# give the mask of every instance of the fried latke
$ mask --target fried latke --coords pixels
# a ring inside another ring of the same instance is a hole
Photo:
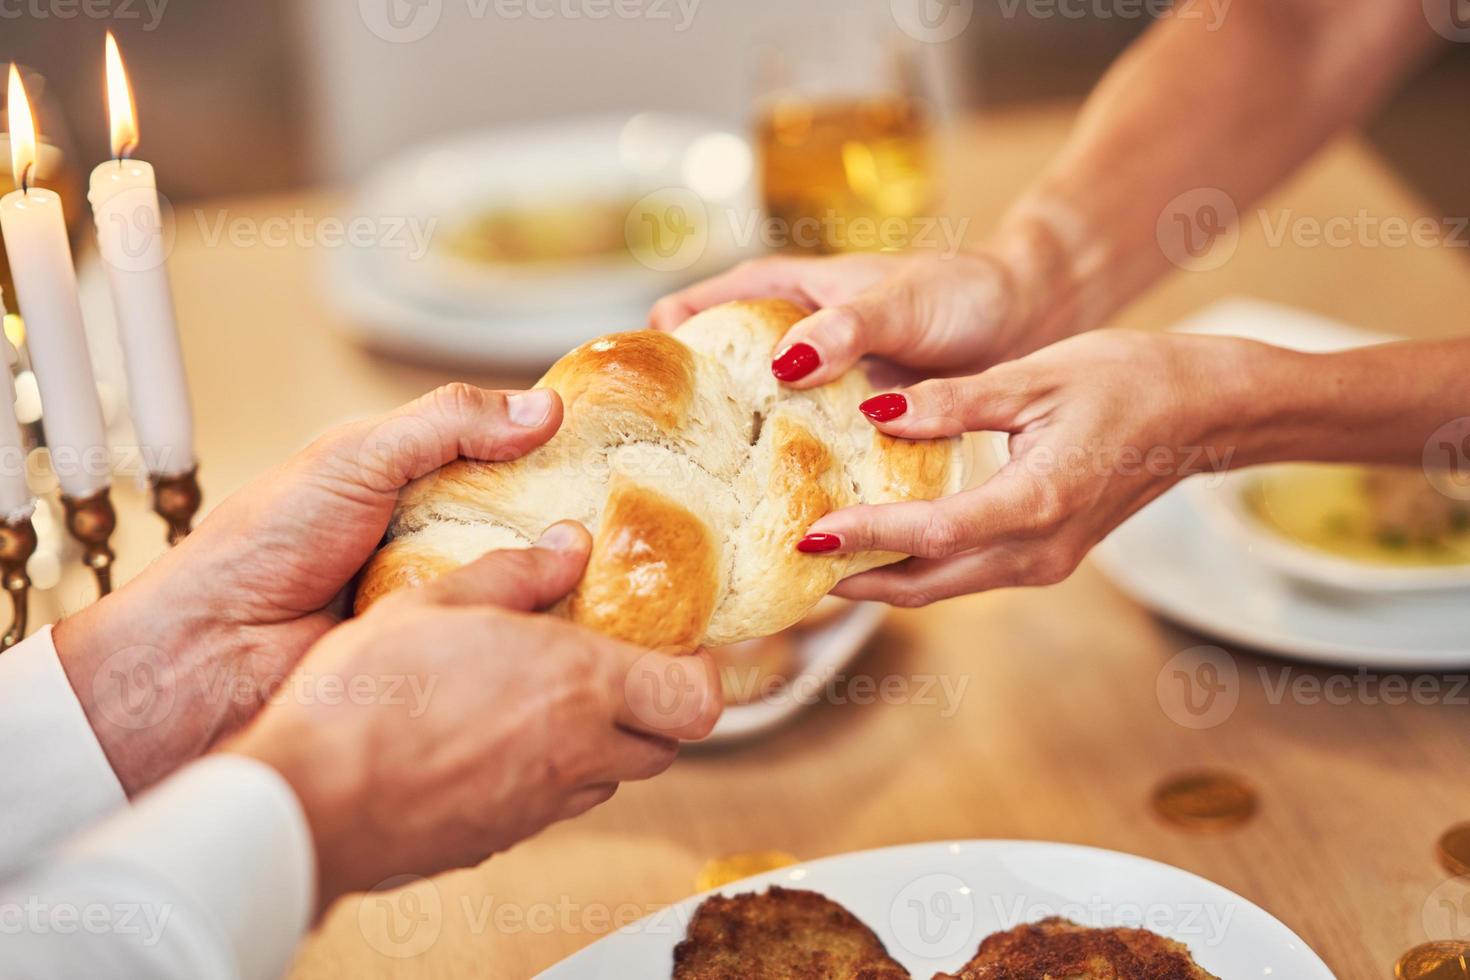
[[[689,927],[687,937],[675,948],[673,977],[677,980],[908,980],[910,974],[890,957],[877,935],[843,907],[814,892],[772,887],[766,893],[708,897],[699,907]]]
[[[1142,929],[1113,928],[1101,929],[1084,927],[1064,919],[1053,917],[989,936],[981,944],[975,957],[955,974],[936,974],[933,980],[1220,980],[1195,964],[1186,946]]]

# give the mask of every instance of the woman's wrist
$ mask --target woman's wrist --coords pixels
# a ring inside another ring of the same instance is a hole
[[[1437,440],[1460,430],[1470,404],[1470,384],[1464,366],[1470,362],[1470,339],[1425,342],[1402,342],[1324,353],[1306,353],[1261,346],[1271,353],[1264,372],[1279,401],[1273,426],[1259,437],[1256,462],[1297,461],[1422,465]]]
[[[1001,267],[1008,284],[1008,300],[998,332],[998,361],[1019,357],[1096,325],[1085,309],[1085,268],[1081,259],[1086,249],[1085,236],[1080,217],[1062,204],[1039,198],[1028,198],[1016,203],[985,250]]]
[[[1470,340],[1403,343],[1325,353],[1307,353],[1234,337],[1167,334],[1169,368],[1162,373],[1173,393],[1159,411],[1175,420],[1169,432],[1203,451],[1204,465],[1211,469],[1230,469],[1285,461],[1420,465],[1447,441],[1453,444],[1448,451],[1458,454],[1462,432],[1470,432],[1470,386],[1463,367],[1470,355]],[[1146,377],[1159,372],[1146,367],[1139,372]]]
[[[1296,458],[1312,458],[1311,448],[1319,442],[1324,424],[1330,425],[1330,399],[1322,396],[1322,378],[1313,370],[1312,355],[1245,339],[1232,337],[1171,334],[1171,339],[1182,351],[1187,366],[1181,376],[1182,410],[1189,418],[1200,445],[1209,450],[1217,469],[1233,469]]]

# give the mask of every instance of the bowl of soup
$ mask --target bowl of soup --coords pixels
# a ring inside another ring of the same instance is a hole
[[[1220,480],[1196,480],[1187,485],[1198,508],[1265,563],[1297,581],[1349,591],[1402,593],[1470,590],[1470,487],[1431,477],[1421,468],[1327,464],[1278,464],[1235,472]]]

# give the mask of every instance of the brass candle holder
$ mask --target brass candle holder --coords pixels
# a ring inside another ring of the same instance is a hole
[[[197,466],[177,475],[150,477],[153,501],[153,510],[168,524],[168,544],[175,547],[191,531],[193,518],[201,506],[202,494],[197,478]]]
[[[110,537],[116,526],[116,516],[110,497],[110,487],[103,488],[79,499],[62,494],[67,529],[83,547],[83,558],[86,565],[93,570],[98,585],[99,597],[108,595],[111,590],[111,568],[115,555],[109,544]]]
[[[109,542],[118,520],[107,487],[82,498],[61,494],[67,530],[82,546],[84,563],[94,572],[100,597],[110,594],[112,588],[111,569],[116,556]],[[37,549],[37,536],[31,516],[20,519],[0,522],[0,582],[10,595],[13,611],[12,625],[0,639],[0,650],[8,649],[25,637],[28,624],[28,604],[31,582],[26,569],[28,561]],[[192,529],[193,518],[201,506],[202,496],[195,467],[183,473],[149,478],[154,510],[167,523],[169,546],[177,545]]]
[[[28,560],[36,550],[37,536],[30,515],[23,518],[0,522],[0,580],[11,598],[13,613],[11,626],[0,640],[0,650],[8,649],[25,637],[28,620],[28,601],[31,582],[26,570]]]

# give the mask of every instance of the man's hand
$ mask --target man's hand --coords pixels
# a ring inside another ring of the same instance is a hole
[[[341,426],[220,504],[189,537],[122,590],[57,625],[55,639],[63,665],[111,764],[130,795],[147,787],[251,718],[305,651],[341,619],[335,601],[383,538],[399,488],[460,456],[493,461],[514,459],[548,440],[561,424],[562,404],[552,391],[498,392],[457,384],[443,387],[390,414]]]
[[[622,780],[649,778],[667,768],[676,757],[677,739],[704,737],[718,718],[722,702],[717,676],[705,656],[675,658],[639,649],[549,617],[524,614],[550,605],[571,589],[581,576],[592,541],[580,524],[555,524],[531,550],[495,552],[426,586],[388,596],[363,616],[328,633],[303,660],[280,700],[224,748],[257,758],[276,768],[292,784],[306,812],[316,843],[322,909],[337,896],[403,873],[427,874],[477,863],[554,822],[570,818],[608,799]],[[312,693],[327,689],[362,693],[328,700]]]

